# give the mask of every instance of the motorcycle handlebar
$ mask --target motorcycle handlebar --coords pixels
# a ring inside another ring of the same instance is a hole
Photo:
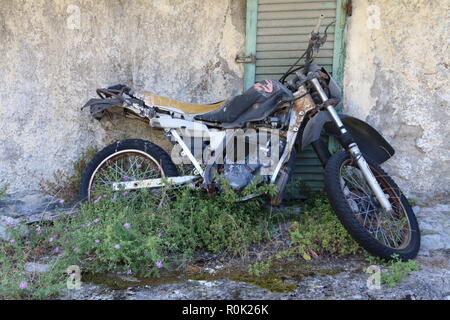
[[[318,53],[320,48],[326,41],[327,37],[327,33],[328,27],[332,25],[334,21],[329,24],[326,28],[323,36],[321,37],[319,32],[320,28],[325,16],[324,14],[320,14],[317,24],[313,30],[310,37],[308,47],[301,57],[286,71],[280,79],[280,82],[284,83],[287,77],[297,71],[303,68],[308,71],[310,65],[315,57]],[[305,57],[305,64],[302,66],[295,69],[295,66]]]

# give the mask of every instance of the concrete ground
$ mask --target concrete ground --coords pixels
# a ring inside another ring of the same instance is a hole
[[[392,288],[383,284],[379,289],[366,286],[370,275],[364,272],[368,264],[358,258],[346,259],[337,259],[318,261],[320,263],[341,267],[343,271],[335,275],[316,275],[307,277],[300,281],[288,281],[298,287],[290,292],[272,292],[266,289],[248,283],[235,281],[225,278],[211,281],[203,280],[189,280],[178,283],[173,283],[158,285],[141,285],[137,282],[128,288],[113,290],[106,286],[83,283],[81,290],[66,292],[60,299],[91,300],[206,300],[296,300],[381,300],[385,299],[394,300],[450,300],[450,252],[435,251],[424,257],[420,257],[416,260],[420,266],[420,270],[411,273],[405,281]]]

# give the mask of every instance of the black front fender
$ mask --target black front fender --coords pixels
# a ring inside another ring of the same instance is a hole
[[[344,114],[339,114],[345,127],[350,133],[353,138],[358,145],[363,154],[381,164],[393,156],[395,152],[394,148],[388,143],[378,131],[364,121]],[[336,126],[329,115],[327,111],[319,111],[307,124],[303,132],[301,147],[303,151],[308,145],[320,138],[322,132],[330,136],[339,136],[340,133]]]

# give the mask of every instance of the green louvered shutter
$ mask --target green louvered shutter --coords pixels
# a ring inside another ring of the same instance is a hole
[[[266,79],[279,79],[284,72],[294,63],[307,47],[310,34],[316,24],[320,14],[324,14],[323,27],[332,21],[337,20],[337,29],[333,26],[329,28],[327,41],[315,62],[323,66],[331,72],[333,68],[333,61],[343,63],[340,56],[343,49],[341,42],[344,25],[341,21],[343,0],[247,0],[247,30],[246,55],[256,55],[256,65],[246,65],[245,74],[245,88],[250,87],[254,82]],[[301,179],[307,190],[322,190],[324,185],[323,169],[317,157],[310,146],[308,149],[298,155],[296,160],[295,175]],[[340,42],[335,47],[335,41]],[[335,36],[335,29],[339,31]]]
[[[325,14],[324,25],[335,19],[336,13],[336,1],[300,0],[259,0],[257,22],[256,53],[256,81],[270,78],[279,79],[284,72],[298,59],[299,55],[307,48],[309,36],[317,21],[320,14]],[[330,27],[329,34],[326,44],[322,47],[316,62],[322,65],[331,71],[333,59],[334,35],[334,27]]]

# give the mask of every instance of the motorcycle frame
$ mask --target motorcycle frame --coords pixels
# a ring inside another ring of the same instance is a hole
[[[213,183],[209,173],[212,165],[216,159],[210,159],[205,169],[200,164],[184,141],[177,130],[184,129],[187,134],[193,136],[210,136],[210,149],[217,154],[220,149],[227,146],[233,136],[227,137],[225,130],[213,131],[209,128],[218,127],[213,125],[209,126],[203,122],[194,120],[192,115],[186,114],[175,108],[154,105],[148,106],[131,103],[125,100],[121,107],[130,111],[137,116],[148,120],[151,127],[163,129],[168,137],[181,147],[182,155],[187,157],[195,168],[194,175],[174,177],[167,179],[151,179],[127,182],[117,182],[112,184],[113,190],[129,190],[147,188],[158,188],[168,184],[184,184],[202,178],[206,185]],[[311,87],[315,89],[323,103],[320,107],[326,110],[340,132],[342,146],[349,151],[381,205],[386,212],[392,212],[392,207],[386,195],[382,190],[370,169],[360,149],[349,133],[321,85],[316,72],[310,72],[307,77],[307,81],[294,92],[294,99],[290,109],[289,124],[286,133],[286,146],[270,178],[270,184],[276,184],[282,170],[286,168],[297,140],[298,135],[308,113],[318,108],[308,91]],[[279,190],[280,194],[285,190]]]
[[[288,164],[301,127],[308,112],[318,109],[308,90],[312,88],[317,92],[322,102],[319,109],[326,110],[339,131],[341,145],[346,148],[358,166],[378,201],[386,212],[392,212],[393,208],[377,181],[355,140],[345,126],[335,109],[335,103],[327,96],[318,79],[322,75],[317,71],[310,71],[311,64],[319,49],[326,41],[329,24],[325,30],[325,35],[321,37],[319,31],[324,16],[320,15],[316,28],[312,31],[307,50],[283,76],[280,80],[283,84],[287,76],[300,69],[294,69],[298,62],[306,55],[304,68],[307,72],[306,76],[297,74],[298,80],[305,79],[293,95],[294,99],[290,111],[289,124],[286,133],[286,145],[270,179],[270,184],[276,184],[281,172]],[[193,116],[185,113],[175,108],[168,106],[144,105],[145,95],[138,91],[128,95],[134,99],[123,98],[115,93],[106,92],[106,96],[114,96],[116,100],[109,101],[103,105],[97,101],[89,102],[82,108],[99,104],[95,113],[113,106],[119,106],[132,112],[140,118],[149,119],[149,126],[163,129],[168,137],[172,137],[182,150],[182,155],[186,156],[195,168],[194,176],[184,176],[167,179],[163,178],[128,182],[113,183],[113,190],[124,190],[161,187],[168,181],[176,184],[189,182],[201,178],[208,186],[212,180],[209,176],[212,166],[210,162],[204,170],[176,129],[184,128],[186,132],[193,131],[199,131],[203,138],[206,133],[210,138],[210,147],[216,154],[219,149],[227,146],[231,139],[224,134],[212,134],[208,126],[201,122],[194,121]],[[321,161],[325,165],[330,155],[328,149],[323,147],[318,140],[313,139],[312,144]],[[98,90],[99,95],[105,94],[104,90]],[[382,145],[387,145],[382,138]],[[123,105],[114,105],[119,102]],[[277,190],[281,193],[285,190]],[[316,136],[318,132],[312,136]]]
[[[194,121],[192,117],[174,108],[158,106],[154,105],[150,107],[152,111],[135,104],[128,104],[124,103],[121,107],[130,111],[142,118],[147,118],[151,127],[164,130],[167,138],[180,146],[183,156],[187,157],[189,161],[195,168],[194,175],[176,177],[172,177],[167,179],[152,179],[124,182],[117,182],[112,184],[113,190],[130,190],[146,188],[160,188],[167,184],[185,184],[196,180],[201,179],[211,182],[206,175],[208,166],[204,169],[195,157],[178,132],[179,129],[184,129],[185,136],[202,137],[209,136],[210,140],[210,148],[214,153],[219,154],[219,150],[228,144],[233,136],[226,138],[226,130],[213,131],[204,123],[200,121]],[[270,183],[275,184],[282,170],[287,166],[297,139],[301,127],[304,123],[305,117],[309,112],[317,108],[305,84],[293,93],[294,99],[289,111],[289,124],[287,130],[284,131],[286,136],[286,145],[282,154],[278,162],[276,163],[274,171],[270,178]],[[214,164],[214,159],[210,159],[209,165]],[[262,131],[267,128],[261,128]]]

